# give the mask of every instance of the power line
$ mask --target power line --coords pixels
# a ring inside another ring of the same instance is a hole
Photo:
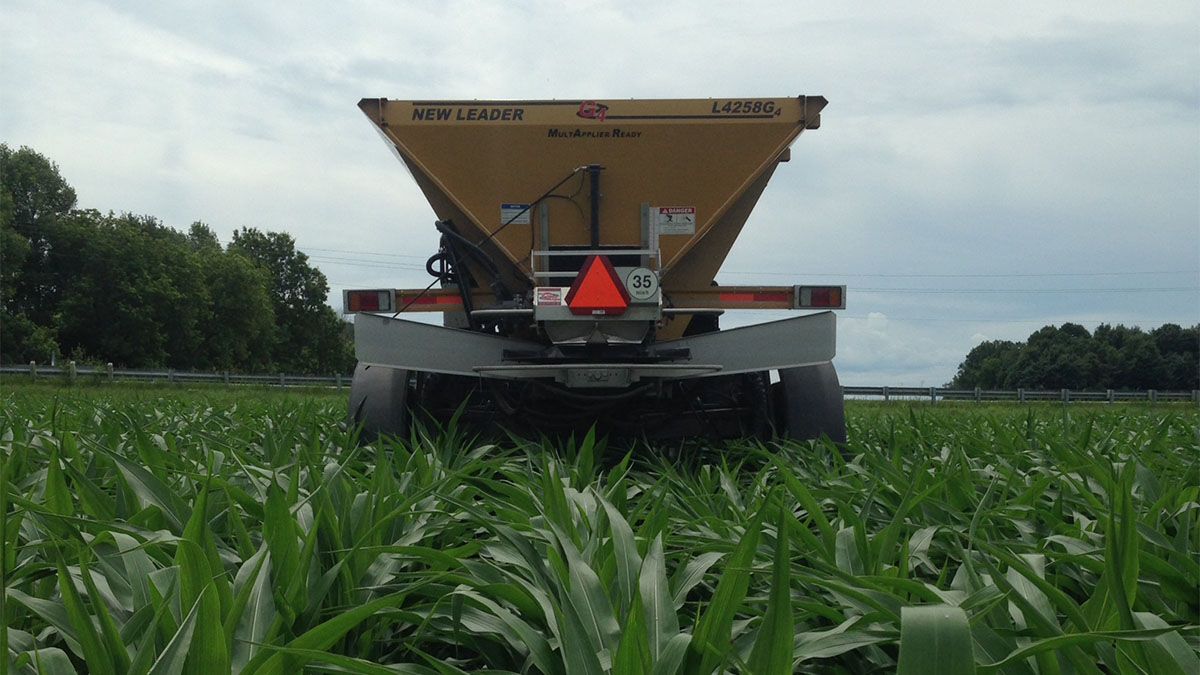
[[[1042,318],[1034,319],[963,318],[927,317],[908,317],[883,314],[878,316],[864,315],[851,315],[839,313],[837,317],[841,320],[860,320],[867,321],[877,319],[902,322],[967,323],[991,323],[1036,324],[1042,325],[1068,323],[1097,325],[1104,324],[1151,324],[1178,323],[1184,326],[1187,322],[1174,318],[1116,318],[1099,320]],[[778,310],[747,310],[738,312],[737,316],[778,314]]]
[[[973,289],[925,288],[894,288],[854,287],[855,292],[928,294],[1027,293],[1051,294],[1058,293],[1123,293],[1146,292],[1191,292],[1200,291],[1200,287],[1137,287],[1113,288],[1000,289],[996,288]],[[866,277],[914,278],[1032,278],[1041,276],[1048,277],[1126,276],[1145,275],[1180,274],[1187,271],[1158,272],[1069,273],[993,275],[961,275],[949,274],[901,275],[858,275]],[[329,264],[378,269],[393,269],[413,271],[424,271],[424,266],[410,263],[379,261],[364,261],[341,257],[310,255],[310,260]],[[732,273],[759,276],[797,277],[796,273]],[[840,275],[820,274],[808,274],[809,277],[831,277]]]
[[[1195,287],[1159,287],[1155,288],[1145,287],[1117,288],[1079,288],[995,289],[946,289],[924,288],[858,288],[852,287],[848,289],[855,292],[878,293],[934,294],[1060,294],[1083,293],[1135,293],[1200,292],[1200,286]]]
[[[392,262],[356,261],[342,258],[308,255],[310,260],[323,263],[335,265],[344,265],[356,267],[406,270],[425,271],[424,265],[409,263]]]
[[[1096,320],[1074,319],[1006,319],[984,318],[954,318],[932,317],[894,317],[890,315],[879,317],[888,321],[919,322],[987,323],[1040,324],[1044,325],[1051,324],[1071,323],[1096,325],[1105,324],[1114,325],[1118,324],[1175,323],[1179,319],[1114,319]],[[875,317],[856,315],[839,315],[839,319],[870,320]]]
[[[940,273],[899,274],[881,273],[828,273],[806,272],[797,273],[725,271],[721,273],[748,276],[795,277],[801,275],[809,277],[858,277],[881,278],[1029,278],[1052,277],[1092,277],[1115,276],[1145,276],[1187,274],[1200,276],[1200,270],[1163,270],[1159,271],[1145,271],[1067,272],[974,274]]]
[[[795,278],[800,277],[853,277],[876,278],[1025,278],[1079,277],[1144,276],[1155,276],[1189,274],[1200,276],[1200,270],[1165,270],[1158,271],[1098,272],[983,274],[943,274],[939,273],[917,274],[899,274],[865,273],[858,274],[819,272],[755,272],[723,271],[719,273],[744,276],[762,276]],[[398,261],[359,260],[351,258],[309,254],[311,259],[350,266],[375,267],[394,267],[402,269],[424,269],[420,265]],[[401,257],[397,254],[373,254],[365,252],[344,251],[342,252],[357,254]],[[422,259],[422,256],[402,256],[413,259]],[[306,250],[335,250],[310,248]],[[864,288],[859,290],[881,290]]]
[[[365,255],[383,257],[390,257],[405,258],[421,260],[427,259],[428,255],[416,255],[402,254],[359,251],[340,249],[321,248],[317,247],[297,247],[307,251],[319,251],[344,254],[359,255]]]
[[[890,293],[914,295],[1037,294],[1168,293],[1189,293],[1200,292],[1200,287],[1165,287],[1064,288],[978,288],[974,289],[952,288],[905,288],[857,287],[850,289],[857,293]],[[1200,274],[1198,270],[1147,270],[1143,271],[1067,272],[985,274],[930,273],[914,274],[868,273],[856,274],[807,273],[806,277],[835,277],[840,276],[878,278],[968,278],[994,279],[1013,278],[1111,277],[1153,276],[1187,274]],[[310,259],[318,263],[385,270],[424,271],[424,265],[400,261],[366,260],[336,256],[310,254]],[[357,255],[419,259],[410,255],[308,247],[312,251],[326,251]],[[727,274],[750,276],[797,277],[797,273],[767,272],[733,272]]]
[[[1081,272],[1031,272],[1009,273],[857,273],[835,272],[782,272],[723,270],[719,273],[746,276],[797,277],[846,277],[879,278],[1009,278],[1076,277],[1153,276],[1189,274],[1200,277],[1200,269],[1175,270],[1109,271]],[[322,251],[353,255],[404,258],[423,260],[428,256],[312,247],[302,247],[301,250]],[[309,256],[327,258],[351,265],[359,264],[372,266],[391,264],[384,261],[357,261],[352,258],[336,258],[329,256]],[[397,260],[396,265],[405,265]]]

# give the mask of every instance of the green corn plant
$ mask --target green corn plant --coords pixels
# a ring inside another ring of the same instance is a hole
[[[20,385],[0,391],[0,504],[2,673],[506,673],[599,673],[969,672],[1010,674],[1199,672],[1200,633],[1200,415],[1193,406],[849,405],[851,443],[846,456],[828,444],[742,441],[679,449],[609,441],[592,434],[569,440],[476,437],[464,427],[416,424],[409,437],[360,447],[341,425],[345,402],[339,393],[144,387],[55,387]]]

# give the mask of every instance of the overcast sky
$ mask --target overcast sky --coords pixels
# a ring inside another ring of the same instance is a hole
[[[56,161],[84,207],[154,215],[178,229],[202,219],[225,240],[241,225],[290,232],[331,281],[335,306],[343,287],[424,286],[423,260],[436,246],[432,209],[355,104],[360,98],[483,98],[776,97],[808,93],[829,98],[820,129],[803,134],[765,192],[718,280],[724,283],[843,283],[849,286],[849,308],[840,313],[838,366],[844,384],[939,385],[949,380],[966,351],[983,339],[1020,339],[1048,323],[1194,324],[1200,314],[1200,3],[1186,2],[853,3],[752,2],[345,2],[335,3],[5,1],[0,7],[0,142],[31,147]],[[762,321],[779,315],[746,313],[731,320]]]

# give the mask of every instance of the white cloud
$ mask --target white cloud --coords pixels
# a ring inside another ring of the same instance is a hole
[[[436,246],[433,215],[413,183],[354,105],[360,97],[535,98],[822,94],[831,99],[820,130],[804,133],[766,192],[721,274],[722,283],[846,283],[850,299],[841,326],[839,365],[845,379],[864,384],[942,384],[978,338],[1020,339],[1041,325],[1067,320],[1195,323],[1200,293],[1174,291],[1066,293],[1069,288],[1193,288],[1200,284],[1200,161],[1195,112],[1200,105],[1200,55],[1195,48],[1196,3],[913,3],[861,6],[785,1],[745,4],[692,2],[587,4],[485,2],[255,5],[246,3],[42,2],[11,0],[0,9],[0,142],[29,145],[57,161],[85,206],[155,214],[176,227],[205,219],[224,237],[241,225],[288,230],[303,246],[357,252],[324,254],[319,263],[336,286],[425,285],[418,258],[383,258],[362,252],[423,256]],[[986,277],[976,274],[1132,273],[1107,276]],[[982,291],[976,294],[930,293],[952,289]]]

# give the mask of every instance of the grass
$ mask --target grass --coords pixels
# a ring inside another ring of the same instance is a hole
[[[176,673],[616,673],[1196,673],[1200,648],[1200,416],[1193,406],[1018,406],[850,404],[850,458],[827,445],[738,443],[710,449],[616,449],[588,437],[569,444],[515,440],[491,446],[451,431],[418,430],[408,441],[355,449],[351,432],[341,429],[345,392],[6,385],[0,400],[3,625],[7,672]]]

